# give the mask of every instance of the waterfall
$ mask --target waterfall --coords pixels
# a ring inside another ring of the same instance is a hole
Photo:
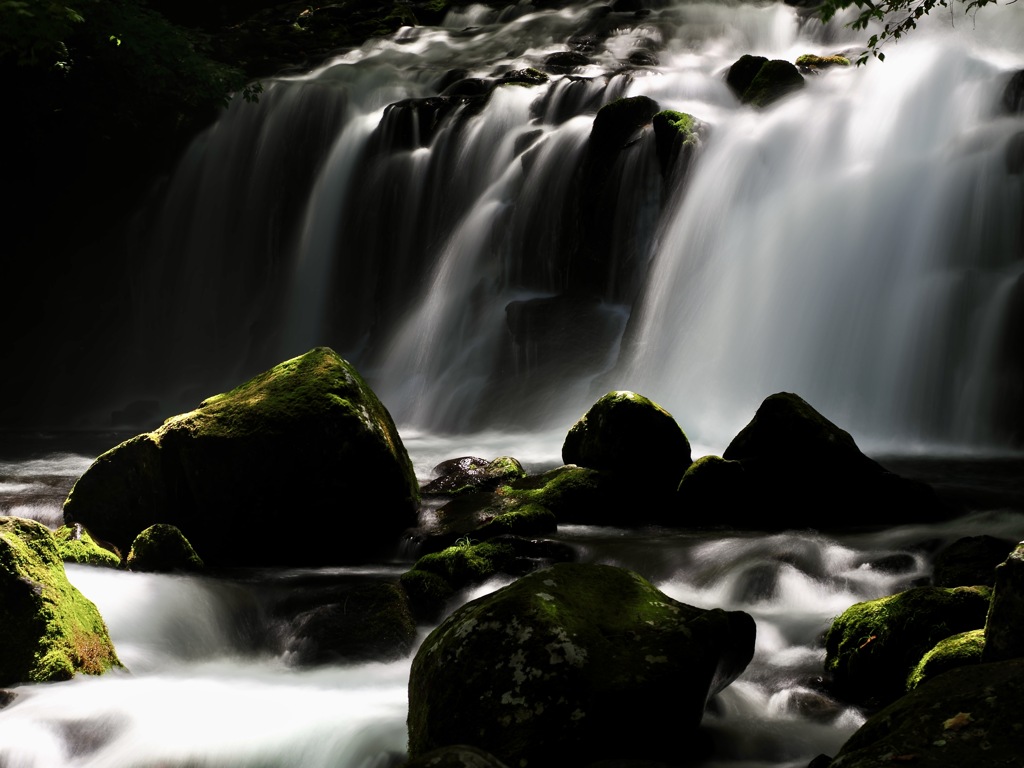
[[[741,105],[723,82],[728,66],[746,52],[793,61],[800,53],[857,52],[862,33],[808,19],[788,6],[680,2],[630,14],[587,5],[554,10],[469,6],[451,12],[441,28],[408,28],[327,62],[314,72],[270,79],[260,104],[237,103],[192,145],[155,204],[136,220],[139,259],[128,268],[135,316],[120,378],[134,398],[157,398],[168,415],[312,345],[329,344],[358,365],[403,427],[442,435],[565,427],[609,388],[636,388],[666,406],[698,443],[722,447],[772,391],[795,390],[871,448],[902,452],[1003,450],[1020,444],[1024,376],[1020,348],[1023,178],[1010,157],[1023,120],[997,110],[1009,73],[1021,67],[1019,10],[988,7],[974,19],[927,18],[911,38],[888,50],[886,62],[810,74],[803,90],[763,110]],[[662,174],[649,125],[615,155],[600,190],[588,189],[589,134],[601,106],[630,96],[649,96],[661,107],[693,113],[708,129],[689,169]],[[546,82],[513,77],[528,67],[548,70]],[[574,69],[551,57],[568,49],[580,57]]]

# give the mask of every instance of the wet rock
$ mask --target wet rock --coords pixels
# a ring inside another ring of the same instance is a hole
[[[513,482],[502,494],[509,503],[538,505],[551,510],[559,523],[634,526],[653,522],[657,509],[643,508],[629,501],[643,494],[632,495],[629,483],[611,473],[570,465],[556,468],[544,473]]]
[[[608,154],[617,152],[633,141],[638,131],[650,124],[653,118],[660,108],[657,102],[645,95],[618,99],[607,104],[599,110],[594,120],[588,146],[594,161],[604,166],[609,163]]]
[[[884,706],[905,693],[909,676],[922,657],[940,641],[953,635],[984,627],[991,590],[984,587],[961,587],[955,588],[919,587],[891,596],[855,604],[833,622],[825,638],[826,655],[825,670],[830,676],[835,693],[845,700],[870,707]]]
[[[753,655],[754,621],[743,612],[705,611],[673,601],[636,574],[609,566],[564,564],[530,574],[506,588],[463,606],[431,633],[417,653],[410,678],[409,743],[413,759],[441,745],[470,743],[510,765],[584,765],[603,758],[664,759],[678,757],[679,742],[698,727],[708,698],[740,674]]]
[[[745,470],[748,491],[754,501],[738,519],[720,522],[769,530],[791,527],[841,528],[915,521],[933,521],[951,516],[951,510],[941,504],[932,489],[925,484],[905,479],[889,472],[861,452],[850,435],[831,422],[796,394],[778,393],[765,399],[752,420],[733,440],[723,454],[725,459],[740,462]]]
[[[125,551],[143,529],[160,522],[177,526],[209,565],[322,565],[365,561],[391,553],[404,530],[416,524],[418,485],[410,462],[390,415],[352,366],[326,348],[319,348],[270,369],[228,393],[208,398],[196,410],[170,418],[158,430],[133,438],[99,457],[76,484],[63,507],[66,523],[81,523],[96,536]],[[281,525],[282,517],[300,512],[306,517],[304,525]],[[357,496],[372,489],[373,508],[354,503]]]
[[[796,66],[789,62],[781,60],[770,60],[763,65],[741,97],[742,102],[757,107],[766,107],[804,86],[804,80]]]
[[[475,457],[461,457],[443,462],[434,467],[434,472],[439,476],[424,485],[421,491],[423,495],[457,495],[461,493],[490,490],[502,483],[527,476],[519,461],[511,457],[500,457],[491,461]]]
[[[506,72],[502,77],[500,83],[507,84],[527,86],[533,86],[542,85],[550,79],[546,74],[534,68],[527,68]]]
[[[570,74],[590,64],[590,59],[585,55],[576,51],[565,51],[563,52],[558,52],[548,55],[544,60],[543,66],[546,71],[553,74]]]
[[[0,646],[0,685],[11,685],[24,682],[46,682],[68,680],[79,672],[96,675],[121,666],[102,619],[94,604],[82,595],[68,580],[52,533],[39,522],[13,517],[1,517],[0,522]]]
[[[566,463],[631,477],[639,493],[647,492],[655,496],[667,496],[674,493],[691,462],[690,444],[685,434],[670,414],[657,404],[641,395],[627,391],[614,391],[599,399],[569,431],[562,446],[562,459]]]
[[[668,176],[675,168],[684,173],[692,162],[707,131],[706,125],[688,113],[667,110],[659,112],[653,116],[652,123],[655,134],[657,152],[663,175]]]
[[[946,587],[978,585],[994,586],[996,567],[1002,563],[1014,548],[1016,542],[1010,539],[1004,539],[986,535],[960,538],[940,551],[935,557],[932,583],[936,586]]]
[[[1024,112],[1024,70],[1020,70],[1013,74],[1009,79],[1004,89],[1002,97],[1002,106],[1005,112],[1009,114],[1015,114]]]
[[[985,628],[985,646],[983,656],[984,662],[1000,661],[1024,656],[1024,541],[996,568],[995,585]]]
[[[726,82],[737,98],[741,98],[751,84],[763,65],[769,61],[765,57],[746,54],[732,64],[726,76]]]
[[[54,532],[60,558],[65,561],[95,566],[116,568],[120,566],[121,559],[120,555],[100,546],[80,524],[74,524],[70,526],[63,526]]]
[[[979,665],[950,671],[931,680],[871,717],[844,745],[830,764],[831,768],[877,768],[884,765],[906,764],[926,768],[957,768],[968,765],[1001,766],[1021,766],[1021,713],[1024,709],[1024,658],[1010,661]]]
[[[189,542],[176,526],[165,524],[156,524],[144,530],[138,535],[132,545],[126,560],[126,565],[129,570],[143,572],[195,571],[203,568],[204,564]]]

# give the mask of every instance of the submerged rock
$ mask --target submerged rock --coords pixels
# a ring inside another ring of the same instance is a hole
[[[469,744],[487,751],[509,765],[583,765],[605,758],[661,759],[678,757],[680,740],[699,726],[707,700],[739,675],[752,658],[755,628],[752,618],[743,612],[708,611],[677,603],[635,573],[608,566],[564,564],[532,573],[499,591],[463,606],[431,633],[415,656],[410,679],[409,740],[411,758],[448,744]]]
[[[202,569],[204,564],[191,545],[179,529],[172,525],[164,524],[155,524],[141,532],[133,543],[126,560],[126,565],[131,571],[149,572],[190,571]]]
[[[76,483],[63,507],[66,523],[80,522],[96,535],[125,551],[143,529],[160,522],[177,526],[209,565],[326,565],[369,560],[392,552],[403,530],[416,524],[418,486],[410,461],[390,415],[352,366],[328,348],[319,348],[278,365],[229,392],[206,399],[196,410],[170,418],[156,431],[140,435],[101,455]],[[355,502],[367,492],[373,497],[372,506]],[[288,519],[302,517],[302,526]]]
[[[984,587],[961,587],[955,588],[919,587],[895,595],[856,604],[848,609],[833,622],[825,638],[826,655],[825,666],[837,694],[846,700],[866,706],[880,706],[890,703],[905,693],[908,679],[923,656],[946,637],[984,627],[991,591]]]
[[[564,463],[630,476],[639,494],[665,495],[674,493],[691,462],[690,444],[685,434],[669,413],[651,400],[630,391],[614,391],[599,399],[570,430],[563,443],[562,456]]]
[[[52,533],[39,522],[13,517],[0,518],[0,646],[0,686],[26,682],[45,682],[67,680],[77,673],[100,674],[121,665],[98,610],[68,580]]]

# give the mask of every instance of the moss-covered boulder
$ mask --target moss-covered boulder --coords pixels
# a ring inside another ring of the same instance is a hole
[[[686,519],[693,524],[709,525],[724,520],[733,520],[741,517],[748,504],[746,472],[741,462],[727,460],[719,456],[711,455],[702,457],[693,463],[684,474],[678,488],[679,504]]]
[[[768,61],[767,57],[745,54],[732,64],[726,74],[726,83],[737,97],[741,99],[761,69]]]
[[[961,587],[955,588],[919,587],[895,595],[856,604],[848,609],[833,622],[825,637],[826,654],[825,669],[838,696],[846,700],[870,707],[884,706],[905,693],[908,678],[923,656],[941,640],[957,634],[984,627],[991,591],[984,587]]]
[[[927,680],[951,669],[981,663],[985,642],[983,629],[976,629],[949,637],[942,640],[926,653],[912,671],[907,681],[907,690],[913,690]]]
[[[743,103],[762,108],[768,106],[793,92],[802,88],[805,84],[804,79],[795,65],[787,61],[781,60],[770,60],[762,66],[753,80],[741,97]]]
[[[934,559],[932,585],[946,587],[980,585],[994,586],[996,569],[1014,549],[1016,541],[985,535],[960,538],[937,553]]]
[[[204,564],[190,543],[178,528],[173,525],[158,523],[142,531],[133,542],[126,560],[126,565],[129,570],[143,572],[195,571],[203,568]]]
[[[879,768],[883,766],[910,765],[916,768],[961,768],[965,766],[984,766],[988,768],[1020,768],[1024,748],[1024,658],[1011,661],[979,665],[953,670],[932,679],[872,717],[848,740],[830,764],[830,768]]]
[[[1024,542],[1021,542],[996,570],[995,585],[985,627],[985,645],[983,657],[985,661],[1000,661],[1024,656]]]
[[[100,674],[121,665],[98,609],[68,581],[55,539],[49,529],[35,521],[12,517],[0,517],[0,669],[0,685],[67,680],[77,673]]]
[[[116,568],[120,566],[121,559],[119,555],[99,545],[80,524],[74,524],[70,526],[62,526],[54,533],[59,555],[63,561],[96,566]]]
[[[639,494],[647,492],[651,495],[664,496],[675,492],[683,475],[691,463],[690,445],[684,432],[665,409],[643,396],[630,391],[613,391],[599,399],[569,431],[562,446],[562,458],[565,463],[628,476]]]
[[[460,457],[442,462],[434,468],[435,478],[424,485],[422,489],[423,495],[456,495],[484,490],[491,490],[500,484],[526,476],[526,472],[520,462],[513,457],[503,456],[490,461],[476,457]]]
[[[631,526],[648,524],[656,517],[657,509],[636,504],[635,500],[643,496],[641,483],[615,473],[571,465],[564,465],[540,474],[515,481],[499,488],[498,493],[505,504],[517,506],[534,505],[549,509],[560,523]]]
[[[798,57],[794,63],[801,73],[808,74],[816,74],[821,71],[836,67],[847,67],[851,66],[851,61],[846,57],[838,54],[825,56],[812,54],[805,54]]]
[[[601,758],[675,759],[682,741],[699,726],[707,700],[739,675],[752,658],[755,628],[752,618],[743,612],[707,611],[676,602],[635,573],[604,565],[562,564],[533,573],[492,594],[469,603],[445,620],[423,643],[414,659],[409,686],[409,746],[412,759],[444,745],[467,744],[483,749],[509,765],[584,765]]]
[[[933,521],[948,517],[952,512],[942,505],[930,486],[896,476],[862,453],[849,433],[837,426],[797,395],[790,393],[777,393],[764,400],[751,421],[733,440],[722,455],[726,460],[741,462],[745,471],[749,491],[756,503],[749,505],[738,519],[721,521],[741,526],[775,530],[789,527],[846,528],[914,521]]]
[[[229,392],[206,399],[196,410],[170,418],[156,431],[138,436],[101,455],[77,482],[64,505],[65,522],[84,524],[93,534],[126,552],[140,531],[158,522],[177,526],[209,565],[323,565],[367,560],[392,552],[403,530],[416,524],[418,485],[410,462],[390,415],[352,366],[328,348],[319,348],[278,365]],[[289,524],[287,518],[301,514],[304,525]]]

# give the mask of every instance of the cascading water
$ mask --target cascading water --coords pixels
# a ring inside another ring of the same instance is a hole
[[[970,22],[929,19],[883,63],[809,76],[806,89],[763,111],[740,105],[723,81],[728,65],[747,52],[792,60],[801,53],[855,49],[861,38],[835,24],[825,27],[783,5],[680,3],[637,14],[587,7],[542,12],[523,5],[498,12],[476,5],[450,14],[443,28],[410,28],[329,62],[313,73],[270,80],[260,105],[237,104],[192,146],[150,218],[139,219],[150,253],[131,268],[138,312],[134,352],[125,356],[133,396],[159,397],[167,413],[315,344],[331,344],[360,367],[402,424],[438,433],[569,423],[607,388],[637,388],[667,406],[698,442],[723,445],[768,393],[791,389],[877,447],[999,450],[1020,440],[1022,368],[1016,327],[1021,308],[1021,174],[1008,163],[1008,147],[1022,120],[996,110],[1010,70],[1021,65],[1017,9],[989,9]],[[686,176],[662,179],[649,127],[619,154],[607,180],[615,205],[596,212],[584,169],[594,113],[605,103],[636,94],[695,115],[710,128]],[[573,75],[553,74],[549,82],[490,86],[568,46],[589,60]]]

